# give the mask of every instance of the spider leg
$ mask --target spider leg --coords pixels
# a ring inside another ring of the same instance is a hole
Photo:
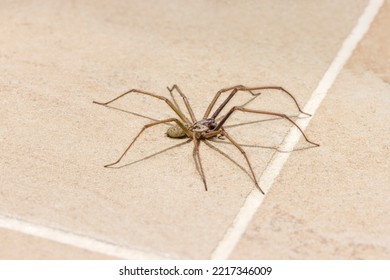
[[[151,96],[158,99],[165,101],[171,108],[180,118],[182,121],[187,122],[188,122],[188,120],[184,114],[176,107],[175,106],[169,99],[162,96],[140,90],[134,89],[132,89],[126,92],[107,102],[101,102],[93,101],[93,103],[106,106],[107,105],[131,93],[137,93],[146,95]]]
[[[214,113],[211,118],[214,119],[216,119],[219,114],[230,100],[232,99],[235,94],[243,88],[243,86],[241,85],[233,89],[232,91],[222,104],[220,105]],[[248,104],[259,96],[262,93],[254,93],[250,90],[246,90],[251,93],[254,97],[242,105],[242,107],[246,106]],[[221,91],[224,92],[225,90]]]
[[[252,179],[251,173],[247,171],[243,166],[238,163],[233,159],[226,153],[214,145],[217,142],[214,142],[207,139],[206,141],[206,139],[202,142],[204,143],[209,147],[220,154],[221,155],[225,157],[226,159],[230,161],[239,168],[245,173],[249,176],[250,179]],[[214,143],[212,145],[211,141],[212,142]],[[223,137],[222,134],[221,137]]]
[[[195,134],[194,133],[192,137],[193,138],[194,144],[194,148],[193,152],[195,156],[195,163],[198,163],[199,167],[199,170],[202,180],[204,184],[206,192],[208,190],[205,176],[203,168],[201,161],[199,150],[199,148],[200,140],[196,138]]]
[[[145,125],[136,136],[126,149],[119,158],[118,160],[113,163],[105,165],[104,167],[109,167],[116,164],[120,162],[123,157],[124,157],[135,142],[139,137],[146,129],[156,125],[171,122],[176,122],[186,133],[188,137],[192,137],[192,134],[178,119],[174,118],[170,118],[164,120],[158,121]]]
[[[203,118],[206,119],[207,119],[210,113],[216,102],[222,93],[233,90],[235,90],[240,87],[243,87],[243,85],[238,85],[231,87],[222,89],[218,91],[213,99],[209,105],[205,113]]]
[[[259,93],[257,94],[246,102],[243,104],[239,106],[244,107],[246,106],[256,99],[257,97],[261,95],[261,93]],[[222,119],[226,116],[225,115],[221,115],[223,116],[220,116],[216,118],[215,117],[215,122],[217,122],[217,123]],[[253,94],[252,91],[251,93]]]
[[[258,90],[273,89],[278,90],[288,95],[292,98],[300,113],[310,116],[312,116],[311,115],[302,111],[298,103],[292,94],[283,88],[278,86],[253,87],[251,88],[240,85],[238,86],[232,87],[224,89],[218,91],[216,95],[206,111],[204,118],[207,118],[220,95],[225,92],[231,90],[233,90],[232,91],[226,99],[217,109],[212,116],[212,118],[216,118],[218,115],[235,94],[239,91],[245,91],[250,92],[253,96],[257,96],[261,94],[262,93],[253,93],[252,91]]]
[[[223,136],[225,136],[242,154],[244,156],[246,161],[248,165],[254,181],[256,186],[260,191],[262,194],[266,194],[264,192],[261,188],[258,183],[255,175],[250,162],[246,154],[246,153],[237,142],[233,139],[231,137],[226,131],[222,130],[221,132]]]
[[[229,111],[226,115],[218,124],[214,130],[216,130],[220,129],[233,112],[237,110],[245,112],[261,114],[277,116],[287,119],[290,122],[296,127],[297,127],[307,142],[308,142],[316,146],[320,146],[320,145],[309,140],[306,136],[302,129],[290,118],[287,115],[273,112],[255,110],[236,106]]]
[[[247,87],[243,87],[239,88],[239,91],[248,91],[250,92],[256,90],[265,90],[269,89],[278,90],[292,98],[296,106],[300,113],[304,114],[308,116],[311,116],[311,114],[309,114],[303,111],[302,110],[299,105],[297,101],[292,94],[282,87],[278,86],[266,86],[262,87],[251,87],[253,88]]]
[[[196,121],[196,119],[192,109],[187,98],[182,92],[179,87],[175,84],[172,87],[172,88],[167,87],[168,91],[172,94],[172,92],[175,88],[177,91],[183,99],[183,100],[188,111],[190,115],[192,122],[195,123]]]

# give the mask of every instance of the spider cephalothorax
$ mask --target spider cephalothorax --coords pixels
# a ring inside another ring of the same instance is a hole
[[[217,125],[214,118],[206,118],[208,119],[203,119],[200,121],[195,122],[190,128],[191,131],[196,132],[208,132],[214,129]]]
[[[146,95],[165,101],[168,105],[176,114],[178,118],[171,118],[153,122],[144,126],[138,134],[126,149],[116,162],[104,166],[107,167],[117,164],[125,155],[144,130],[150,127],[161,124],[173,122],[176,124],[167,130],[167,136],[174,138],[181,138],[188,137],[194,141],[194,152],[199,167],[199,171],[203,181],[206,191],[207,185],[203,169],[199,152],[199,147],[200,141],[206,141],[211,138],[223,136],[241,152],[245,158],[256,186],[260,191],[264,194],[258,183],[255,175],[246,153],[242,148],[224,129],[223,125],[235,111],[277,116],[286,119],[299,129],[306,141],[318,147],[319,145],[309,140],[299,126],[290,118],[284,114],[273,112],[249,109],[244,106],[235,106],[230,109],[227,114],[220,118],[218,122],[216,121],[217,117],[224,108],[237,92],[248,92],[254,96],[260,95],[260,93],[255,94],[253,91],[264,90],[268,89],[281,91],[281,92],[290,96],[296,105],[297,109],[303,114],[310,115],[302,111],[294,97],[287,91],[281,87],[270,86],[262,87],[247,87],[240,85],[223,89],[217,92],[214,98],[208,107],[203,117],[200,121],[197,120],[187,99],[176,84],[172,88],[167,88],[171,93],[175,88],[181,96],[190,116],[190,119],[176,106],[167,98],[156,94],[135,89],[130,90],[111,100],[103,103],[94,101],[94,103],[101,105],[107,105],[124,96],[131,93],[136,93]],[[211,117],[208,117],[221,94],[230,91],[229,95],[214,112]]]
[[[196,134],[197,138],[201,138],[202,134],[208,132],[209,132],[214,129],[217,125],[214,119],[215,118],[210,118],[206,119],[203,119],[192,124],[193,125],[185,124],[186,128],[190,131]],[[173,138],[183,138],[187,136],[186,131],[182,129],[179,125],[174,125],[167,130],[167,136]]]

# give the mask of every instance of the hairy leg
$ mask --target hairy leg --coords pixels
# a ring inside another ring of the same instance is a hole
[[[162,96],[152,93],[147,92],[140,90],[134,89],[132,89],[126,92],[107,102],[101,102],[93,101],[93,103],[101,105],[107,105],[131,93],[137,93],[154,97],[155,98],[157,98],[166,102],[170,107],[179,117],[183,122],[188,122],[188,120],[182,112],[177,108],[175,106],[170,100]]]
[[[204,184],[206,192],[208,190],[205,176],[203,168],[201,161],[199,150],[199,148],[200,140],[195,137],[195,134],[193,134],[194,148],[194,152],[193,152],[197,161],[199,166],[199,170],[202,180]]]
[[[308,139],[302,129],[290,118],[287,115],[273,112],[255,110],[241,107],[233,107],[226,115],[218,124],[216,128],[213,130],[219,130],[230,116],[233,112],[238,111],[261,114],[277,116],[281,117],[288,120],[290,122],[296,127],[297,127],[307,142],[308,142],[316,146],[319,146],[319,144],[313,142]]]
[[[285,89],[283,87],[277,86],[266,86],[262,87],[243,87],[238,90],[241,91],[250,91],[248,92],[259,90],[265,90],[269,89],[281,91],[283,93],[288,95],[294,102],[299,112],[308,116],[311,116],[311,114],[309,114],[303,111],[302,110],[299,105],[297,101],[293,95]]]
[[[216,118],[218,115],[226,105],[233,97],[237,92],[241,91],[245,91],[249,92],[254,96],[261,94],[262,93],[256,93],[258,94],[253,93],[253,91],[260,90],[264,90],[271,89],[281,91],[281,92],[286,94],[291,98],[292,98],[296,106],[300,113],[310,116],[312,116],[310,114],[303,112],[299,105],[297,101],[292,94],[283,88],[278,86],[274,86],[254,87],[247,87],[240,85],[238,86],[232,87],[224,89],[218,91],[212,102],[210,104],[205,114],[206,118],[210,113],[217,100],[221,95],[223,93],[232,90],[232,91],[226,99],[217,109],[212,116],[212,118]]]
[[[123,157],[124,157],[135,142],[139,137],[146,129],[156,125],[171,122],[175,122],[186,132],[187,136],[191,138],[192,136],[192,134],[179,120],[175,118],[170,118],[168,119],[155,122],[145,125],[133,140],[123,153],[119,158],[118,160],[113,163],[105,165],[104,167],[109,167],[116,164],[120,162]]]
[[[172,94],[172,92],[175,88],[177,91],[183,99],[183,100],[188,111],[190,115],[192,122],[195,123],[196,121],[196,119],[192,109],[187,98],[182,92],[179,87],[176,84],[172,86],[172,88],[167,87],[168,91]]]
[[[253,96],[255,97],[253,97],[243,104],[239,106],[242,107],[244,107],[251,103],[252,102],[259,96],[262,94],[260,93],[259,93],[255,95],[256,94],[251,93],[256,96]],[[225,115],[221,115],[223,116],[220,116],[216,118],[215,117],[215,122],[217,122],[217,123],[222,119],[226,116]]]
[[[246,161],[248,165],[254,181],[256,186],[260,191],[263,194],[265,194],[263,190],[261,188],[258,183],[252,167],[250,162],[246,154],[246,153],[237,142],[233,139],[231,137],[226,131],[222,130],[222,135],[226,137],[242,154],[244,156]]]
[[[206,119],[207,119],[211,111],[221,94],[228,91],[233,91],[237,92],[237,88],[242,87],[244,87],[241,85],[237,85],[232,87],[222,89],[218,91],[213,99],[209,105],[205,113],[203,118]]]

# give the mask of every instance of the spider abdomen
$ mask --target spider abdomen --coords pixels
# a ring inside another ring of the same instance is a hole
[[[183,129],[178,125],[174,125],[169,128],[166,133],[168,137],[173,138],[182,138],[187,137],[187,136]]]

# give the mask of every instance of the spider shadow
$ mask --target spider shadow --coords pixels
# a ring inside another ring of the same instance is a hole
[[[252,180],[253,179],[248,171],[231,157],[220,149],[210,143],[211,142],[219,144],[231,145],[233,144],[227,141],[219,140],[220,138],[214,138],[203,141],[207,146],[220,154],[231,162],[239,168]],[[137,163],[144,161],[162,154],[171,150],[179,147],[191,142],[193,139],[187,139],[187,140],[177,144],[173,145],[154,153],[137,160],[131,162],[120,166],[113,166],[107,167],[114,169],[119,169],[130,166]],[[277,147],[273,146],[269,146],[237,143],[243,147],[256,148],[269,149],[284,153],[289,153],[295,151],[304,150],[314,148],[314,146],[295,149],[291,151],[285,151],[281,150]],[[248,125],[252,125],[265,122],[278,120],[282,120],[284,118],[275,117],[261,120],[251,121],[237,124],[225,125],[224,128],[229,128],[240,127]],[[109,108],[115,110],[146,119],[153,121],[158,121],[158,120],[145,115],[130,111],[117,107],[109,105],[102,105]],[[199,164],[195,157],[195,154],[193,153],[196,169],[200,174]],[[177,106],[179,106],[176,101],[175,97],[171,94],[172,98]],[[288,116],[293,119],[299,118],[296,116]],[[172,126],[172,124],[168,123],[164,123],[165,125]]]
[[[215,138],[202,141],[204,143],[210,148],[217,152],[227,159],[239,168],[245,173],[253,180],[251,176],[247,170],[241,165],[231,157],[220,149],[210,143],[211,142],[218,144],[231,145],[233,144],[229,142]],[[132,165],[149,159],[155,157],[164,153],[192,142],[192,139],[188,139],[180,143],[173,145],[137,160],[118,166],[111,166],[106,168],[119,169],[124,168]],[[256,148],[269,149],[284,153],[289,153],[293,151],[305,150],[307,149],[314,148],[314,146],[310,147],[306,147],[295,149],[291,151],[286,151],[280,150],[278,147],[272,146],[256,145],[250,144],[238,143],[241,147]],[[260,120],[247,122],[238,124],[226,125],[225,128],[241,127],[242,126],[255,124],[270,121],[280,120],[283,118],[269,118],[271,119]],[[144,115],[128,111],[117,107],[109,106],[105,105],[106,107],[140,117],[155,121],[157,120]],[[195,157],[195,153],[193,155],[197,171],[200,172],[199,165]],[[291,118],[298,118],[295,116],[291,116]]]
[[[119,169],[130,166],[137,163],[144,161],[159,155],[164,153],[168,151],[179,147],[191,142],[193,140],[191,139],[187,139],[187,140],[177,144],[173,145],[154,153],[137,160],[125,164],[120,166],[111,166],[106,168]]]
[[[168,151],[185,145],[193,141],[192,139],[187,139],[187,140],[177,144],[173,145],[154,153],[142,158],[120,166],[112,166],[106,168],[119,169],[127,167],[128,167],[132,165],[149,159],[162,154]],[[253,181],[253,179],[248,171],[240,164],[227,154],[215,146],[210,143],[206,140],[202,142],[204,143],[210,148],[219,153],[230,161],[239,168]],[[200,173],[199,163],[196,159],[194,152],[193,154],[194,160],[195,162],[196,170]]]
[[[265,146],[259,145],[249,144],[237,143],[242,147],[254,148],[258,148],[274,150],[277,152],[284,153],[289,153],[294,152],[311,149],[313,148],[317,148],[317,146],[310,146],[298,148],[294,148],[294,149],[288,151],[279,149],[279,147],[275,146]],[[213,139],[209,139],[209,141],[220,144],[228,145],[232,145],[230,142],[222,140]]]
[[[117,107],[110,105],[101,105],[108,108],[135,116],[139,117],[153,121],[159,121],[159,120],[142,114],[130,111]],[[264,122],[279,120],[281,120],[284,118],[276,117],[275,118],[271,118],[260,120],[246,122],[237,124],[225,125],[224,128],[229,128],[240,127],[248,125],[256,124]],[[279,152],[289,152],[303,150],[308,149],[314,147],[307,147],[295,149],[291,151],[286,151],[280,150],[276,147],[268,146],[257,145],[243,144],[239,143],[240,146],[246,147],[271,149],[275,150]],[[173,101],[176,106],[181,109],[175,97],[171,91],[170,93]],[[218,141],[214,139],[207,139],[213,142],[225,144],[232,144],[230,142],[222,141]],[[245,106],[254,100],[260,95],[254,97],[248,101],[241,106]],[[298,119],[299,116],[291,115],[287,116],[294,120]],[[170,123],[163,123],[163,125],[170,126],[174,125]],[[222,117],[217,118],[218,121],[225,116],[220,116]],[[159,152],[156,153],[159,154]]]
[[[272,146],[256,145],[252,144],[238,143],[241,147],[256,148],[269,149],[274,150],[281,153],[287,153],[304,150],[315,148],[318,146],[310,146],[298,148],[294,148],[294,149],[288,151],[282,150],[277,146]],[[243,126],[256,124],[271,121],[282,120],[284,119],[280,117],[276,117],[274,118],[270,118],[266,119],[247,122],[229,125],[225,125],[224,128],[228,128],[241,127]],[[219,140],[222,138],[214,138],[212,139],[207,139],[212,142],[222,144],[231,145],[233,144],[227,141]],[[310,117],[310,116],[298,118],[300,117],[293,115],[287,116],[293,120]]]
[[[249,178],[253,181],[253,178],[252,178],[250,173],[241,165],[238,163],[232,158],[227,154],[215,146],[210,143],[210,141],[206,140],[202,142],[204,143],[210,148],[219,153],[230,161],[239,168],[245,173],[246,173]],[[199,170],[198,171],[199,173]]]

